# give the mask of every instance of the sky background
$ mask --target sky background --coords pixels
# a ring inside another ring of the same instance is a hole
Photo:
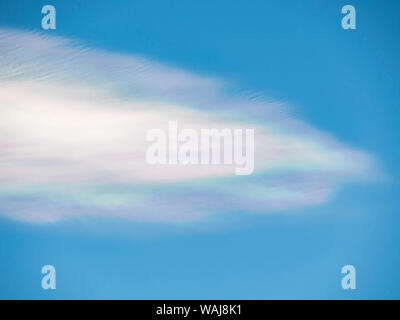
[[[158,62],[194,73],[228,80],[246,91],[260,93],[275,101],[284,101],[290,105],[290,114],[334,137],[349,147],[366,152],[376,160],[379,173],[372,179],[354,183],[337,183],[332,197],[316,205],[260,214],[240,210],[224,219],[209,220],[187,225],[182,224],[90,217],[49,223],[34,223],[12,219],[2,214],[0,221],[0,298],[7,299],[400,299],[400,254],[399,213],[400,69],[398,32],[400,28],[400,4],[396,1],[200,1],[75,1],[17,1],[0,1],[0,27],[50,34],[80,40],[90,47],[112,52],[139,55]],[[47,31],[41,29],[41,7],[46,4],[55,5],[57,12],[57,30]],[[41,267],[47,264],[54,265],[57,271],[57,289],[44,291],[41,287]],[[357,271],[357,290],[341,289],[341,267],[348,264],[354,265]],[[354,5],[357,13],[357,30],[341,29],[341,7],[347,4]],[[0,204],[1,210],[7,210],[7,205]]]

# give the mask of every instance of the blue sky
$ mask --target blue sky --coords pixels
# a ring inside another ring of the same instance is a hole
[[[400,5],[395,1],[351,1],[357,12],[357,30],[341,29],[341,7],[349,3],[341,1],[240,1],[163,2],[89,1],[76,3],[52,1],[57,11],[57,30],[41,30],[41,8],[47,1],[3,1],[0,5],[0,29],[18,33],[12,41],[21,41],[21,35],[71,39],[94,51],[76,61],[78,68],[65,75],[76,81],[76,77],[94,74],[93,78],[108,79],[114,75],[112,66],[95,72],[89,58],[106,59],[101,61],[122,61],[115,54],[146,59],[144,65],[150,65],[150,77],[155,74],[193,83],[195,93],[184,87],[185,98],[174,88],[131,85],[130,81],[140,81],[123,69],[112,79],[113,89],[131,98],[132,90],[169,102],[189,103],[198,112],[197,100],[210,112],[219,107],[230,116],[232,102],[243,102],[238,97],[246,96],[264,103],[248,106],[249,119],[271,101],[282,103],[289,117],[318,129],[310,155],[338,156],[343,166],[324,166],[300,172],[289,180],[300,183],[307,178],[329,194],[314,203],[269,208],[253,204],[259,199],[239,195],[233,185],[247,183],[246,187],[262,186],[264,176],[241,180],[190,182],[182,185],[128,185],[105,185],[95,190],[101,199],[111,189],[113,195],[145,189],[144,197],[157,195],[177,201],[194,195],[202,197],[207,209],[213,209],[213,215],[186,223],[160,219],[144,221],[127,213],[115,218],[93,199],[93,188],[88,191],[75,180],[72,188],[56,189],[57,201],[53,204],[46,195],[55,185],[41,186],[42,193],[34,193],[26,186],[16,191],[5,187],[0,201],[0,299],[88,299],[275,299],[279,298],[324,299],[399,299],[400,276],[398,272],[400,260],[399,239],[399,123],[400,80],[398,31],[400,27]],[[57,290],[47,292],[41,288],[41,266],[53,264],[57,271]],[[357,272],[357,290],[342,290],[340,268],[347,264],[355,265]],[[158,209],[167,217],[179,211],[186,213],[191,206],[183,200],[184,205],[176,211],[168,206],[152,207],[146,201],[141,210],[151,216]],[[52,222],[34,220],[21,213],[30,210],[40,217],[68,217]],[[318,136],[322,132],[334,138],[351,151],[343,153],[342,149]],[[44,66],[49,61],[58,66],[60,56],[35,57]],[[363,178],[346,179],[342,176],[355,174],[357,168],[366,166]],[[216,89],[218,98],[201,100],[203,93]],[[23,62],[32,63],[33,56],[17,51]],[[264,126],[275,113],[274,108],[259,121]],[[219,93],[218,79],[233,84]],[[82,202],[91,204],[95,209],[84,207],[88,215],[80,216]],[[11,123],[11,113],[5,113],[1,123]],[[92,88],[106,90],[98,80]],[[103,210],[101,216],[91,213],[99,208]],[[301,137],[315,134],[300,130]],[[1,52],[4,58],[9,53],[6,46]],[[292,129],[291,124],[284,122],[284,130]],[[369,165],[365,157],[374,159],[374,165]],[[135,61],[127,60],[131,65],[141,67]],[[214,206],[218,201],[227,207]],[[125,76],[119,83],[118,75]],[[2,179],[9,178],[3,171]]]

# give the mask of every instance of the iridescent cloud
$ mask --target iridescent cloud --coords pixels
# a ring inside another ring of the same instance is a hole
[[[0,28],[0,213],[11,218],[27,221],[48,222],[78,216],[120,217],[134,220],[178,222],[198,220],[208,216],[232,211],[265,213],[321,203],[328,200],[335,188],[341,183],[364,178],[371,173],[373,164],[368,154],[341,144],[333,138],[290,116],[284,103],[273,102],[238,91],[226,81],[193,73],[135,56],[88,48],[68,39],[44,36],[38,33]],[[169,120],[177,121],[184,128],[255,128],[255,173],[249,176],[234,176],[231,167],[222,165],[152,166],[146,163],[146,132],[151,128],[167,128]]]

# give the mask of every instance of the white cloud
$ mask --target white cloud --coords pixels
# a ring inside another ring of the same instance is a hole
[[[187,221],[222,212],[239,211],[265,212],[325,202],[338,183],[362,177],[371,170],[371,159],[367,154],[340,144],[330,137],[287,115],[280,103],[253,101],[238,95],[229,94],[224,81],[194,74],[137,57],[81,47],[69,40],[42,36],[34,33],[5,29],[0,30],[0,212],[12,218],[30,221],[50,221],[82,215],[115,216],[139,220],[162,221]],[[149,166],[144,159],[148,144],[144,138],[149,128],[167,128],[169,120],[177,120],[182,127],[201,128],[255,128],[255,174],[247,177],[235,177],[231,166]]]

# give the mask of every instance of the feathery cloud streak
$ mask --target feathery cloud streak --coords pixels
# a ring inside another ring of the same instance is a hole
[[[372,170],[372,158],[364,152],[347,147],[327,135],[288,115],[283,103],[265,101],[237,93],[228,83],[211,77],[201,76],[139,57],[83,47],[68,39],[44,36],[37,33],[0,28],[0,214],[19,220],[45,222],[86,215],[125,218],[144,221],[175,222],[190,221],[221,213],[237,211],[262,212],[286,210],[294,207],[317,204],[327,200],[339,183],[362,178]],[[223,165],[152,166],[146,163],[145,154],[149,144],[145,138],[149,128],[167,128],[169,120],[176,120],[182,128],[255,128],[255,173],[249,176],[234,176],[232,167]]]

